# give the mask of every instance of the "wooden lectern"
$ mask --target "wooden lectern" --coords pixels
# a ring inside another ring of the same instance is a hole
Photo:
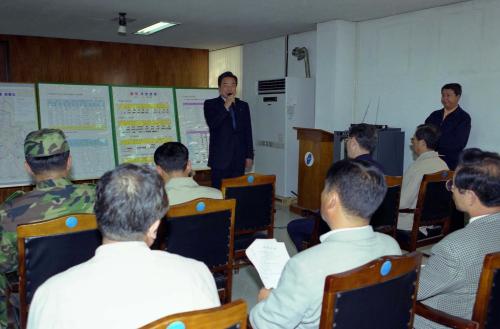
[[[299,140],[298,193],[297,203],[291,204],[290,210],[295,213],[302,215],[306,215],[308,211],[314,211],[320,209],[321,195],[327,171],[333,162],[334,146],[334,134],[320,129],[294,127],[297,131],[297,139]]]

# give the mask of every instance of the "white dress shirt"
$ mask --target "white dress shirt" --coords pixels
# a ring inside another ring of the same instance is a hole
[[[180,312],[216,307],[220,305],[219,299],[212,274],[203,263],[163,251],[150,250],[144,242],[117,242],[103,245],[98,248],[94,257],[88,261],[74,267],[47,280],[36,292],[29,311],[28,329],[41,328],[67,329],[112,328],[137,328],[164,316]]]

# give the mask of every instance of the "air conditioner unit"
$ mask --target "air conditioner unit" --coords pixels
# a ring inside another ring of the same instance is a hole
[[[293,127],[313,128],[315,115],[315,90],[314,79],[288,77],[283,79],[263,80],[258,81],[254,99],[249,99],[251,110],[255,149],[255,171],[259,173],[276,175],[276,194],[285,197],[293,196],[297,191],[298,169],[298,145],[297,134]]]

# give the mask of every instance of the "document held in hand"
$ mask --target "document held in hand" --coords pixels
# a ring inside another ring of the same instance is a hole
[[[269,289],[272,288],[276,288],[282,272],[287,262],[290,258],[286,249],[285,244],[274,239],[256,239],[246,250],[246,255],[255,267],[263,283],[265,288]]]

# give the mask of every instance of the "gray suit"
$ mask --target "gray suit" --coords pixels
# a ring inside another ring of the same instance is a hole
[[[281,328],[285,329],[298,328],[317,328],[319,324],[325,277],[331,274],[343,272],[362,265],[384,255],[400,255],[401,251],[396,241],[390,236],[374,232],[370,225],[363,228],[334,232],[329,232],[321,244],[301,252],[290,259],[286,265],[276,289],[272,290],[268,298],[255,306],[250,313],[250,320],[254,329],[266,329]]]
[[[418,295],[418,300],[429,306],[453,315],[469,319],[471,318],[484,257],[486,254],[500,251],[500,212],[476,219],[464,228],[449,235],[432,247],[430,259],[421,271]],[[447,328],[418,316],[415,316],[414,328]]]

